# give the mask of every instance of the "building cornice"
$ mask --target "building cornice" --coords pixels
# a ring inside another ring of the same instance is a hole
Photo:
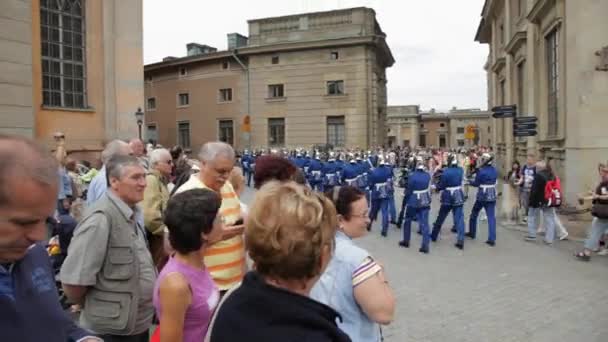
[[[506,63],[506,58],[504,57],[499,57],[501,58],[497,58],[495,63],[492,65],[491,69],[494,73],[498,73],[505,67]]]
[[[538,23],[541,19],[548,11],[550,9],[551,5],[554,5],[555,1],[556,0],[536,0],[534,4],[529,12],[527,17],[529,21],[534,23]]]
[[[241,56],[264,54],[293,51],[304,50],[361,45],[369,45],[378,47],[382,52],[385,58],[385,64],[388,68],[393,65],[395,61],[390,50],[383,37],[375,36],[366,36],[362,37],[357,37],[333,39],[327,39],[315,41],[293,42],[277,44],[245,47],[239,49],[222,51],[206,54],[179,58],[167,61],[150,64],[144,66],[144,71],[149,71],[161,69],[168,67],[179,66],[197,62],[219,60],[232,56],[233,52]]]
[[[505,49],[506,52],[511,55],[514,55],[517,50],[524,44],[526,43],[527,39],[527,33],[524,31],[519,31],[514,34],[512,38],[506,46]]]

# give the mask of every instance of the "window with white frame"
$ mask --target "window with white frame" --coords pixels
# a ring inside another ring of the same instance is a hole
[[[268,142],[269,146],[285,146],[285,118],[268,118]]]
[[[284,97],[284,85],[282,84],[274,84],[268,86],[268,97],[271,98],[280,98]]]
[[[182,147],[185,148],[190,148],[190,125],[189,121],[180,121],[182,122],[178,122],[178,139],[177,144]]]
[[[147,110],[155,110],[156,108],[156,99],[155,97],[151,97],[147,99]]]
[[[336,80],[334,81],[327,81],[327,95],[343,95],[344,93],[344,81],[342,80]]]
[[[233,120],[219,120],[218,127],[218,135],[219,140],[228,144],[233,145],[234,143],[234,127]]]
[[[548,103],[548,126],[548,136],[556,136],[558,132],[558,119],[559,111],[558,113],[559,95],[559,31],[555,29],[545,37],[547,73]]]
[[[87,108],[86,77],[86,30],[84,1],[78,0],[40,0],[41,53],[42,65],[42,101],[44,106],[74,108]]]
[[[345,134],[345,116],[328,116],[326,120],[327,134],[327,143],[332,145],[335,147],[341,147],[345,146],[346,137]]]
[[[231,102],[232,100],[232,88],[225,88],[219,90],[219,102]]]
[[[180,107],[189,106],[189,93],[182,93],[178,94],[178,106]]]

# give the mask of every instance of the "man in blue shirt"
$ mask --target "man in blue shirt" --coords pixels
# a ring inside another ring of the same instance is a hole
[[[469,224],[469,232],[465,235],[475,240],[477,227],[477,219],[481,210],[484,209],[488,218],[488,240],[485,242],[490,246],[495,246],[496,234],[496,225],[495,208],[497,196],[496,189],[497,173],[496,169],[492,166],[492,157],[489,153],[484,153],[481,158],[482,165],[476,175],[475,179],[469,183],[471,186],[478,187],[476,201],[471,212]]]
[[[114,140],[107,144],[101,155],[101,159],[104,164],[100,171],[93,179],[88,187],[86,204],[89,206],[102,197],[102,195],[106,193],[108,187],[106,174],[105,163],[115,155],[132,155],[131,147],[126,142],[119,140]]]
[[[416,162],[416,170],[409,176],[404,200],[407,206],[403,230],[403,240],[399,242],[399,245],[409,249],[411,234],[411,222],[416,217],[423,238],[421,248],[418,250],[422,253],[429,253],[429,241],[430,239],[428,217],[431,205],[430,184],[431,178],[430,174],[425,171],[424,165],[424,161],[421,157],[417,157]]]
[[[0,328],[2,341],[36,342],[41,341],[63,342],[68,341],[101,341],[89,332],[78,327],[60,306],[54,275],[46,250],[38,242],[45,239],[47,233],[46,220],[55,210],[58,191],[57,164],[53,157],[41,147],[26,138],[0,135],[0,210]]]
[[[386,237],[387,235],[389,220],[389,206],[390,194],[393,189],[392,178],[392,171],[391,167],[387,165],[383,159],[380,159],[379,163],[380,165],[371,172],[368,179],[372,201],[370,215],[370,221],[372,222],[376,220],[379,209],[382,214],[382,226],[381,235]]]

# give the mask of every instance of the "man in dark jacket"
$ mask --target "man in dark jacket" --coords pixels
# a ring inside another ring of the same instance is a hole
[[[547,164],[543,161],[536,162],[536,170],[530,191],[528,219],[528,234],[525,239],[528,241],[535,241],[541,212],[542,212],[546,229],[545,238],[545,242],[548,244],[552,244],[555,236],[555,219],[556,217],[555,208],[547,206],[547,202],[545,198],[545,187],[548,181],[553,180],[554,176],[547,168]]]
[[[87,331],[78,327],[60,306],[53,273],[47,253],[38,242],[46,238],[47,231],[46,222],[55,209],[58,190],[57,164],[50,154],[27,138],[0,135],[0,213],[0,330],[2,334],[2,341],[21,341],[25,342],[44,341],[64,342],[69,341],[100,341]]]

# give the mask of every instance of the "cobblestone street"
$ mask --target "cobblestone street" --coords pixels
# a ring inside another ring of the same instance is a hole
[[[466,240],[464,252],[453,247],[454,237],[450,230],[451,218],[447,219],[443,229],[441,241],[431,245],[431,254],[425,255],[418,252],[420,236],[413,234],[412,245],[408,250],[397,246],[402,231],[391,226],[388,238],[381,238],[379,223],[375,223],[372,233],[357,242],[384,264],[391,284],[396,293],[398,302],[395,321],[384,329],[385,341],[412,341],[429,342],[462,341],[472,342],[503,341],[532,342],[559,341],[604,342],[608,340],[608,293],[605,288],[608,283],[608,257],[594,257],[590,263],[579,262],[573,258],[573,252],[582,246],[580,242],[560,241],[550,247],[539,241],[532,243],[523,241],[524,233],[499,226],[497,246],[492,248],[483,243],[487,237],[487,222],[480,222],[477,240]],[[431,224],[438,209],[438,198],[434,196]],[[465,215],[467,221],[473,203],[472,198],[467,202]],[[244,197],[249,203],[251,196],[249,189]]]

